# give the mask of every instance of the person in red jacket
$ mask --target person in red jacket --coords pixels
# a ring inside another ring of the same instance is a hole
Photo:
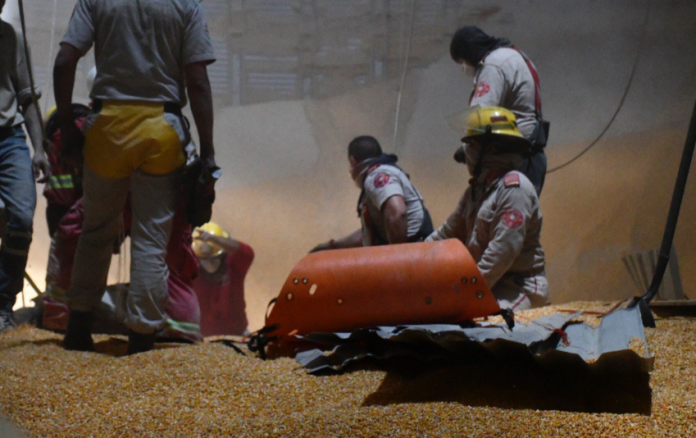
[[[181,207],[174,216],[171,234],[167,249],[166,262],[169,272],[167,281],[168,297],[165,307],[167,318],[165,328],[156,335],[159,340],[178,340],[192,342],[202,341],[200,329],[200,311],[193,283],[199,272],[197,260],[191,247],[191,226],[186,222]],[[71,284],[71,274],[78,240],[82,231],[84,215],[84,204],[80,198],[58,224],[51,247],[51,254],[55,255],[47,273],[47,290],[43,300],[42,328],[64,332],[67,328],[68,312],[65,295]],[[107,305],[99,308],[100,319],[111,321],[94,327],[96,331],[104,330],[108,333],[119,333],[125,329],[118,313],[122,304],[118,298],[110,297],[117,309]],[[131,210],[128,202],[123,213],[123,238],[130,233],[131,223]]]
[[[245,311],[244,282],[247,273],[253,261],[254,253],[250,246],[232,238],[217,224],[210,222],[195,230],[193,235],[194,241],[192,247],[200,263],[200,273],[193,283],[201,309],[201,332],[203,336],[224,335],[246,335],[248,322]]]
[[[48,144],[45,150],[50,167],[51,175],[45,183],[43,194],[47,201],[46,216],[50,236],[53,237],[62,218],[82,195],[82,190],[80,170],[76,167],[63,162],[60,158],[62,145],[59,124],[54,108],[48,112],[45,130]],[[71,108],[76,118],[76,125],[81,129],[90,110],[88,106],[77,103],[73,103]]]

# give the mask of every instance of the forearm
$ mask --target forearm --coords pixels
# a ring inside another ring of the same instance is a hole
[[[362,231],[363,230],[359,229],[348,235],[333,242],[333,248],[349,248],[362,247],[363,245],[362,235]]]
[[[210,235],[207,241],[216,245],[221,248],[225,251],[229,253],[236,253],[240,247],[240,242],[234,239],[228,237],[224,237],[220,236]]]
[[[187,90],[190,102],[192,114],[199,134],[200,146],[200,154],[202,159],[213,158],[215,155],[213,139],[214,114],[211,88],[205,65],[193,65],[187,67]]]
[[[70,52],[77,52],[77,49],[62,44],[55,62],[53,71],[54,93],[58,116],[64,120],[68,120],[72,118],[70,107],[72,100],[76,69],[79,58],[78,54]]]
[[[39,111],[37,111],[38,108],[32,99],[27,104],[23,106],[23,110],[22,112],[25,119],[27,132],[28,132],[35,154],[44,154],[43,135]]]

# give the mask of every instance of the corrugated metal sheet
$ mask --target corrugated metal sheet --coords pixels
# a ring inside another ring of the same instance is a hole
[[[316,349],[299,353],[296,357],[297,362],[311,373],[327,370],[340,370],[351,362],[365,358],[385,359],[396,358],[425,361],[436,359],[464,357],[474,344],[484,348],[493,354],[504,356],[508,353],[524,351],[538,362],[549,363],[559,360],[574,360],[568,356],[575,356],[577,360],[586,362],[589,367],[613,367],[612,361],[645,373],[653,368],[654,359],[648,352],[645,335],[638,308],[630,309],[619,309],[604,317],[599,327],[593,327],[585,323],[572,323],[582,313],[570,314],[555,313],[530,322],[518,322],[512,331],[504,324],[485,324],[467,329],[456,325],[428,325],[363,329],[348,333],[318,333],[307,335],[302,339],[334,347],[329,352]],[[640,356],[628,347],[637,343],[644,349],[645,354]]]

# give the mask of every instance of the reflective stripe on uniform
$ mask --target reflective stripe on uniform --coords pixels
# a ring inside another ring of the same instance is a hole
[[[59,175],[51,176],[46,183],[46,187],[48,190],[65,189],[70,189],[74,188],[74,184],[72,175]]]
[[[196,335],[200,334],[200,326],[199,324],[184,322],[176,321],[171,319],[167,319],[167,325],[168,323],[167,331],[176,331],[187,334]]]

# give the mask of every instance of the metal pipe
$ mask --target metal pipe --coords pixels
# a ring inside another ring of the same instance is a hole
[[[644,325],[651,327],[655,326],[654,320],[647,305],[657,294],[669,261],[670,253],[688,177],[691,164],[696,143],[696,103],[695,103],[683,152],[680,166],[673,194],[664,234],[656,268],[652,281],[648,290],[643,296],[634,298],[628,306],[630,308],[640,305]]]

